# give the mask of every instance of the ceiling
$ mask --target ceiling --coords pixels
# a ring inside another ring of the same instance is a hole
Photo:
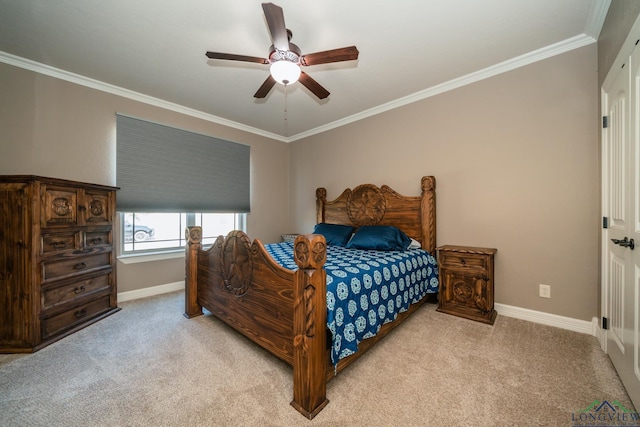
[[[283,8],[286,26],[294,33],[292,41],[302,49],[302,54],[355,45],[360,53],[357,61],[303,67],[305,71],[332,94],[321,101],[298,82],[286,88],[279,84],[261,101],[252,96],[269,74],[268,65],[207,59],[206,50],[267,58],[271,39],[259,0],[44,0],[0,0],[0,61],[24,68],[288,142],[351,122],[545,58],[596,42],[611,0],[398,0],[379,2],[369,0],[273,1]]]

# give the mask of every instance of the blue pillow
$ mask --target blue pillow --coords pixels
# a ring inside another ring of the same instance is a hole
[[[321,223],[316,225],[314,229],[313,234],[322,234],[325,238],[328,245],[345,246],[349,240],[353,232],[354,227],[345,225],[335,224]]]
[[[362,226],[357,231],[345,247],[355,249],[380,250],[386,251],[395,250],[406,250],[411,242],[410,238],[398,228],[391,226]]]

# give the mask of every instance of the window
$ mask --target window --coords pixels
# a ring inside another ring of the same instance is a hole
[[[213,244],[219,235],[224,235],[233,230],[244,230],[245,214],[227,213],[159,213],[123,212],[121,218],[121,251],[122,255],[128,255],[157,252],[164,252],[184,248],[186,244],[184,231],[187,226],[195,225],[202,226],[203,232],[202,244],[206,246]]]
[[[217,237],[235,229],[244,230],[246,213],[250,212],[250,146],[135,118],[116,114],[116,184],[120,189],[116,196],[117,210],[120,214],[120,253],[126,255],[175,251],[185,247],[185,227],[192,225],[203,226],[203,245],[211,245]],[[208,212],[204,213],[187,213],[183,212]]]

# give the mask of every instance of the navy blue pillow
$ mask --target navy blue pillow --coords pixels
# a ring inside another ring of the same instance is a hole
[[[391,226],[361,226],[348,243],[346,247],[356,249],[379,250],[389,251],[390,250],[406,250],[411,242],[410,238],[398,228]]]
[[[314,229],[313,234],[322,234],[325,238],[328,245],[345,246],[349,240],[353,232],[354,227],[345,225],[335,224],[321,223],[316,225]]]

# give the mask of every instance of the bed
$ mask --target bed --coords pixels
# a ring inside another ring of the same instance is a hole
[[[293,398],[291,405],[310,420],[327,405],[326,383],[401,323],[427,301],[435,302],[437,298],[437,268],[435,264],[436,230],[435,179],[432,175],[421,178],[420,196],[404,196],[385,185],[364,184],[345,191],[334,200],[328,200],[326,189],[316,189],[316,224],[342,225],[352,227],[355,232],[349,244],[364,230],[393,228],[412,240],[412,246],[422,249],[407,251],[416,253],[418,260],[406,260],[403,252],[385,251],[384,256],[399,259],[399,268],[393,267],[386,258],[371,258],[367,261],[358,261],[361,271],[380,263],[386,270],[375,277],[393,278],[408,276],[404,287],[412,289],[408,304],[404,304],[408,296],[400,297],[400,279],[384,290],[388,297],[385,302],[369,309],[369,313],[392,312],[391,318],[367,331],[369,315],[358,316],[354,309],[356,329],[363,329],[364,333],[356,339],[356,349],[336,345],[336,323],[346,324],[342,319],[347,309],[336,317],[335,302],[343,297],[339,289],[333,288],[343,274],[335,273],[343,261],[327,260],[327,254],[335,254],[335,249],[323,234],[299,234],[292,243],[264,245],[258,238],[252,242],[242,231],[232,231],[226,237],[220,236],[210,248],[203,250],[201,227],[187,227],[185,317],[190,318],[203,314],[203,308],[293,367]],[[409,276],[413,273],[421,284],[409,285]],[[357,291],[369,287],[366,278]],[[352,252],[367,252],[356,247]],[[382,293],[374,295],[377,303]]]

